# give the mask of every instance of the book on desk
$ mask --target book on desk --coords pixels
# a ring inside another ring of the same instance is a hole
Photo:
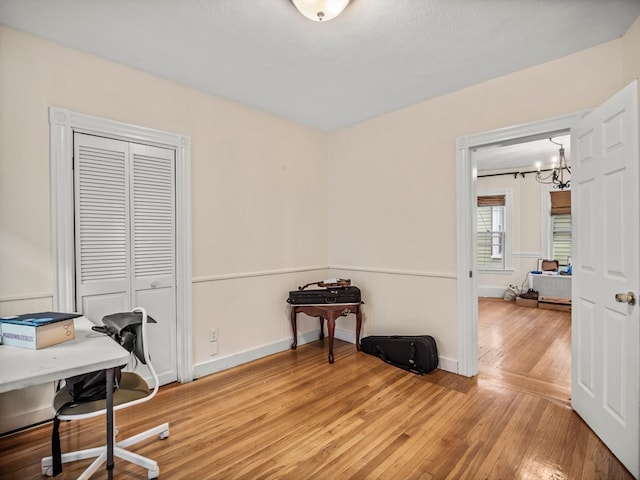
[[[47,312],[38,312],[6,317],[0,317],[0,325],[2,344],[12,346],[33,349],[39,349],[71,340],[75,338],[74,318],[82,316],[77,313]]]

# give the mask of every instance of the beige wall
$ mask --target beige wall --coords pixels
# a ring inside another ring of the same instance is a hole
[[[0,315],[52,309],[52,284],[50,244],[49,139],[48,106],[55,106],[104,118],[189,135],[192,141],[192,169],[193,331],[193,363],[206,371],[218,368],[211,364],[240,353],[289,345],[291,336],[285,301],[288,291],[304,283],[327,277],[327,191],[326,134],[68,48],[0,26]],[[213,355],[206,331],[212,326],[219,330],[218,353]],[[317,329],[317,322],[301,321],[301,332]],[[321,267],[320,271],[296,272],[306,268]]]
[[[299,273],[292,270],[332,265],[331,274],[350,277],[365,292],[365,333],[429,333],[437,337],[441,355],[455,365],[457,354],[456,164],[455,143],[459,137],[564,114],[596,106],[634,78],[640,70],[638,51],[639,24],[637,20],[625,38],[462,90],[327,135],[182,86],[3,27],[0,36],[0,315],[50,307],[51,298],[48,106],[52,105],[109,119],[190,135],[192,140],[193,290],[194,362],[196,366],[271,345],[283,345],[290,335],[284,300],[289,289],[327,274],[323,269]],[[212,358],[205,332],[211,325],[219,329],[219,353]],[[315,322],[304,320],[302,331],[316,329]],[[352,329],[352,321],[345,320],[337,328]]]
[[[329,137],[329,265],[346,269],[338,271],[364,286],[367,299],[365,333],[396,333],[432,334],[437,338],[440,356],[455,363],[458,357],[457,318],[457,295],[456,148],[456,138],[572,113],[597,106],[638,75],[638,32],[640,24],[637,20],[625,37],[578,53],[489,81],[332,133]]]
[[[500,176],[477,178],[477,189],[479,196],[484,191],[512,189],[512,262],[513,271],[500,273],[483,271],[478,271],[478,296],[504,296],[504,292],[510,284],[520,287],[526,279],[529,271],[537,269],[537,263],[539,258],[543,257],[542,232],[542,194],[547,191],[547,187],[536,181],[534,175],[517,176],[511,175],[500,175]]]
[[[623,64],[623,78],[625,83],[628,83],[634,79],[640,79],[640,18],[639,16],[622,38],[624,63]]]

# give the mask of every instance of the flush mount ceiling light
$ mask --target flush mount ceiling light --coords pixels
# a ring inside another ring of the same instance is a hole
[[[350,0],[290,0],[297,9],[306,17],[311,20],[321,22],[325,22],[338,16],[346,7],[349,4]]]

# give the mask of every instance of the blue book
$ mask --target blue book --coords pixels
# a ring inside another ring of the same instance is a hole
[[[0,322],[20,325],[33,326],[39,326],[66,320],[82,316],[82,314],[78,313],[47,312],[38,312],[6,317],[0,317]]]

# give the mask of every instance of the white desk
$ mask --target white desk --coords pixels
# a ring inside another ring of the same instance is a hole
[[[38,350],[33,350],[0,344],[0,393],[58,380],[63,378],[126,364],[129,359],[129,353],[106,335],[91,330],[93,323],[85,317],[79,317],[74,319],[76,338],[72,340]]]
[[[534,274],[529,273],[529,288],[532,288],[538,291],[540,296],[561,297],[570,299],[572,296],[572,277],[569,275],[556,275]]]
[[[75,339],[39,350],[34,350],[0,344],[0,393],[15,390],[97,370],[106,369],[112,374],[107,376],[107,384],[113,381],[112,368],[126,364],[130,353],[106,335],[91,330],[93,323],[85,317],[74,318]],[[107,441],[108,451],[107,468],[110,478],[112,478],[113,461],[113,414],[112,395],[107,395]]]

